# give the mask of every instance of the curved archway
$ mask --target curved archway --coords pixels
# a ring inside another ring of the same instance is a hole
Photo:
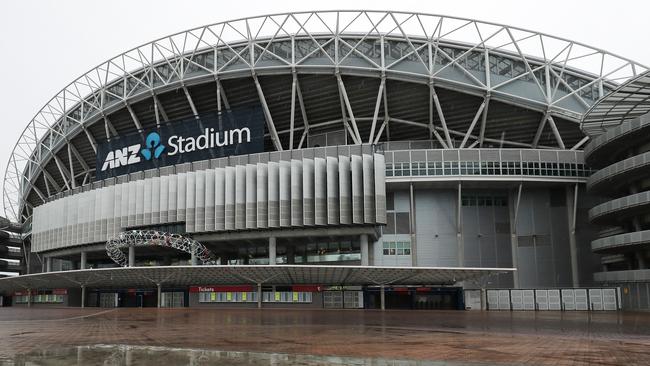
[[[207,249],[204,245],[190,238],[185,237],[181,235],[149,230],[131,230],[120,233],[107,241],[106,246],[107,255],[116,263],[123,267],[128,266],[128,257],[121,249],[132,247],[141,246],[159,246],[173,248],[188,253],[193,254],[205,265],[211,265],[218,264],[212,252]]]

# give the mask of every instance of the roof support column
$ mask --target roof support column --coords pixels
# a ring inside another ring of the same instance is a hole
[[[290,122],[289,141],[289,150],[293,150],[294,143],[294,135],[295,113],[296,91],[297,75],[294,69],[292,76],[291,100]]]
[[[453,148],[453,144],[450,137],[449,131],[447,127],[446,123],[439,99],[436,93],[433,84],[432,79],[429,83],[430,92],[433,98],[434,102],[445,136],[449,148]]]
[[[303,99],[299,82],[299,80],[296,76],[296,88],[298,99],[299,105],[301,110],[301,114],[304,124],[304,130],[297,148],[300,149],[302,148],[304,141],[309,131],[309,125],[307,117],[305,105]]]
[[[80,306],[81,308],[85,308],[86,288],[85,284],[84,286],[83,284],[81,287],[81,302]]]
[[[81,253],[80,260],[80,269],[82,270],[86,269],[87,265],[87,253],[86,251],[82,251]]]
[[[267,127],[268,127],[271,138],[274,145],[278,151],[282,151],[283,149],[281,145],[280,140],[275,127],[273,120],[260,84],[257,76],[254,74],[252,75],[258,94],[261,103],[263,108],[267,123]]]
[[[186,86],[183,86],[183,90],[185,94],[193,114],[196,119],[198,119],[198,112],[191,96]]]
[[[380,308],[383,312],[386,308],[385,307],[385,285],[381,284],[383,285],[380,285]]]
[[[131,246],[129,246],[128,255],[128,267],[134,267],[135,265],[135,247]]]
[[[429,126],[430,134],[434,135],[444,149],[452,147],[446,143],[442,138],[435,128],[433,121],[434,119],[434,103],[435,105],[434,96],[435,92],[433,88],[433,83],[431,80],[429,83]],[[444,132],[447,132],[446,128]]]
[[[369,251],[368,234],[361,234],[359,238],[360,240],[361,262],[361,266],[368,266],[369,264]]]
[[[162,287],[160,283],[157,283],[157,308],[161,308],[162,306]]]
[[[263,295],[262,290],[262,285],[263,284],[259,283],[257,285],[257,308],[260,309],[262,308],[262,299]]]
[[[67,140],[66,146],[67,144],[67,151],[69,163],[69,168],[71,181],[71,185],[72,189],[76,189],[76,182],[74,172],[74,168],[72,158],[71,146],[71,142]]]
[[[31,288],[28,288],[27,291],[27,299],[28,297],[27,304],[28,308],[31,308],[32,298],[32,293]]]
[[[480,133],[479,136],[479,147],[481,148],[483,147],[485,132],[487,120],[488,111],[490,99],[490,95],[489,92],[486,96],[485,102],[485,106],[483,110]]]
[[[142,132],[143,130],[142,126],[138,118],[135,113],[130,104],[126,103],[127,110],[128,110],[138,131],[138,132]]]
[[[339,74],[336,75],[338,87],[341,106],[342,117],[343,123],[346,128],[350,134],[355,144],[361,144],[360,136],[356,127],[356,120],[355,120],[343,82]],[[352,123],[352,127],[351,128],[346,116],[349,115]]]
[[[540,122],[532,143],[531,144],[531,148],[537,148],[537,146],[541,137],[542,132],[548,119],[549,114],[548,110],[547,112],[545,112]]]
[[[381,80],[377,96],[373,117],[368,143],[373,143],[374,135],[375,130],[378,117],[379,110],[381,105],[382,97],[382,96],[384,92],[385,81],[385,77],[382,77]]]
[[[276,238],[274,237],[269,237],[269,264],[272,265],[276,265]]]
[[[558,129],[552,116],[548,115],[548,121],[554,135],[558,144],[561,149],[565,149],[565,145],[560,134]]]

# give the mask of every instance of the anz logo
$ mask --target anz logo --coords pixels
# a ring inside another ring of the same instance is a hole
[[[140,163],[141,159],[140,154],[147,161],[159,158],[165,150],[165,147],[162,143],[160,135],[156,132],[150,132],[145,139],[145,146],[143,149],[141,144],[137,144],[129,146],[109,152],[106,157],[102,166],[101,171],[105,171],[108,169],[112,169],[124,166]]]

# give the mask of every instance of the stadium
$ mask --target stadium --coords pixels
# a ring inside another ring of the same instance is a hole
[[[380,11],[323,11],[259,16],[208,25],[167,36],[130,50],[98,65],[63,88],[28,122],[8,161],[3,194],[5,213],[0,251],[0,269],[20,275],[0,279],[0,290],[6,306],[303,307],[405,309],[602,310],[648,308],[647,227],[647,144],[642,139],[647,126],[647,66],[581,43],[533,31],[482,21],[427,14]]]

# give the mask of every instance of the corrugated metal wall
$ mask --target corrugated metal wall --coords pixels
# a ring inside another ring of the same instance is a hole
[[[229,231],[319,225],[382,224],[386,222],[385,175],[384,155],[379,154],[352,154],[348,156],[332,156],[285,160],[273,162],[228,166],[211,169],[184,172],[122,183],[84,192],[56,200],[35,208],[32,232],[32,250],[37,252],[103,241],[129,227],[177,222],[185,222],[187,232]]]

